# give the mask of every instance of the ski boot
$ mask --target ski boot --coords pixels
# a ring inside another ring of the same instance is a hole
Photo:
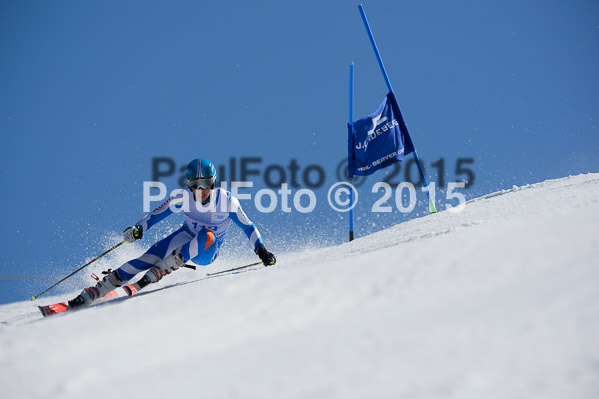
[[[166,275],[167,275],[181,267],[185,267],[185,260],[179,251],[176,249],[164,259],[148,270],[144,276],[136,283],[124,286],[123,287],[128,296],[132,296],[148,285],[159,281]]]
[[[125,283],[123,281],[120,277],[117,270],[114,270],[109,273],[99,282],[93,287],[86,288],[77,297],[72,300],[68,301],[69,307],[73,308],[81,306],[85,306],[89,305],[94,301],[106,295]]]

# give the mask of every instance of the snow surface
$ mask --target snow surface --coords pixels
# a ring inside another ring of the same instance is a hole
[[[599,173],[553,180],[494,193],[468,202],[463,213],[444,212],[416,219],[346,244],[298,253],[280,254],[277,266],[214,278],[201,278],[206,270],[211,272],[234,265],[220,263],[199,272],[180,270],[134,298],[115,300],[81,311],[43,319],[35,306],[73,297],[78,290],[68,295],[52,296],[0,306],[0,389],[3,398],[99,398],[116,397],[297,398],[599,398]]]

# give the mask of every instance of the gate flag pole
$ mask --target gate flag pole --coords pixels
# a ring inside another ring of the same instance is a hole
[[[393,90],[381,58],[379,51],[377,47],[370,27],[368,22],[362,4],[358,5],[358,6],[364,25],[366,29],[373,49],[378,62],[389,92],[393,92]],[[429,213],[437,213],[434,201],[432,199],[428,187],[428,182],[425,176],[414,145],[414,150],[413,155],[424,186],[427,190],[427,194],[429,202]],[[398,106],[396,107],[399,111],[400,123],[407,130],[407,126],[404,121]]]
[[[350,66],[349,103],[349,118],[348,129],[350,129],[350,134],[353,129],[353,93],[354,71],[354,62],[352,61],[349,66]],[[350,189],[349,197],[350,199],[349,222],[349,242],[354,241],[354,226],[353,203],[354,205],[353,191],[354,190]],[[350,183],[354,178],[349,178]]]

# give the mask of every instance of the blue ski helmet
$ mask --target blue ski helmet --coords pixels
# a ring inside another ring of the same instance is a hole
[[[204,158],[198,158],[200,159],[195,159],[190,162],[187,167],[186,176],[188,182],[188,186],[192,189],[213,189],[216,178],[216,170],[212,162]]]

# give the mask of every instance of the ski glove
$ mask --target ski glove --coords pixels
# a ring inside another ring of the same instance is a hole
[[[276,258],[274,254],[270,252],[265,248],[264,244],[260,243],[258,247],[256,247],[255,252],[259,257],[265,266],[267,266],[274,265],[276,262]]]
[[[142,226],[138,225],[134,225],[136,226],[131,226],[124,230],[123,234],[124,238],[127,242],[131,243],[143,237],[143,231]]]

